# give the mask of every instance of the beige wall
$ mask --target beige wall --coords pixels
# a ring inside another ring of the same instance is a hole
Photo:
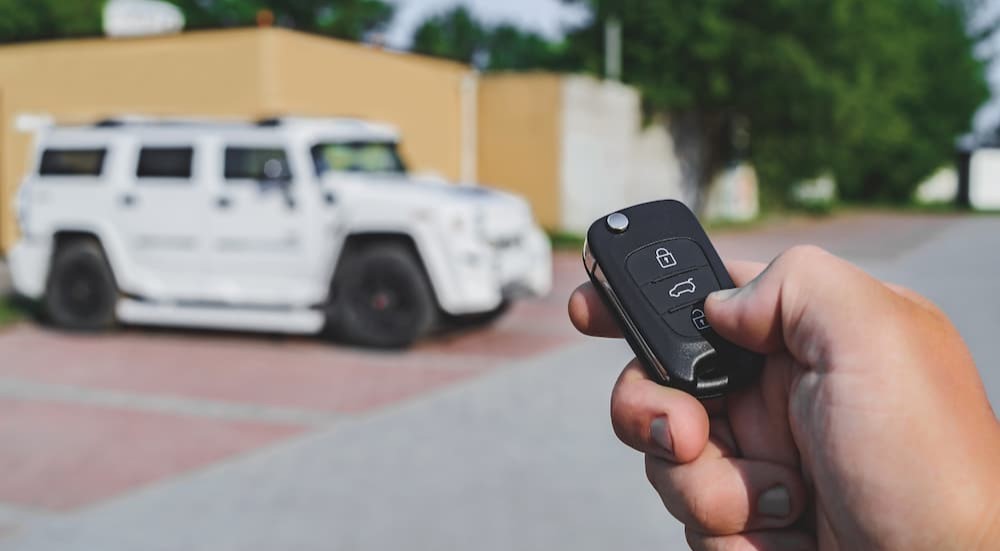
[[[581,76],[564,78],[562,99],[563,121],[561,131],[563,136],[562,153],[562,173],[561,228],[582,235],[595,219],[613,209],[627,204],[626,198],[632,164],[633,141],[640,125],[639,97],[635,90],[620,83]]]
[[[618,84],[551,74],[499,74],[480,76],[463,65],[402,53],[395,53],[281,29],[242,29],[123,40],[91,39],[0,47],[0,253],[10,248],[16,236],[11,202],[30,155],[31,137],[13,130],[17,114],[46,113],[61,121],[88,121],[121,113],[251,118],[284,114],[353,116],[392,123],[400,128],[404,139],[403,152],[415,172],[435,172],[451,179],[472,179],[526,196],[546,228],[578,231],[608,205],[673,191],[675,162],[669,147],[641,147],[637,92]]]
[[[531,203],[540,222],[549,229],[561,228],[561,200],[560,193],[562,156],[562,77],[549,74],[511,75],[487,75],[481,78],[478,100],[479,123],[478,164],[479,179],[483,184],[499,187],[525,196]]]
[[[635,88],[611,81],[582,76],[566,76],[564,80],[563,110],[562,229],[582,235],[595,219],[620,206],[667,198],[683,199],[682,178],[672,139],[663,124],[655,123],[643,128],[640,94]]]
[[[8,250],[16,236],[10,201],[25,171],[32,137],[13,131],[16,114],[47,113],[62,121],[89,121],[115,114],[192,115],[241,118],[283,114],[348,115],[388,122],[400,126],[405,140],[404,151],[414,170],[433,171],[457,180],[461,173],[463,140],[475,138],[462,135],[461,82],[473,73],[463,65],[404,54],[385,52],[349,43],[278,29],[245,29],[188,33],[173,36],[119,40],[102,39],[63,41],[0,47],[0,250]]]
[[[461,177],[463,132],[461,104],[462,82],[471,72],[467,66],[412,55],[386,52],[304,34],[275,30],[263,34],[267,58],[263,86],[267,93],[265,106],[276,113],[287,112],[310,115],[332,115],[355,116],[389,122],[399,127],[404,139],[403,153],[414,171],[435,171],[455,181]]]
[[[256,112],[261,100],[256,85],[259,69],[255,60],[259,43],[252,32],[228,33],[222,41],[220,33],[195,33],[187,36],[118,41],[101,39],[33,44],[0,48],[0,92],[3,98],[0,114],[2,148],[0,152],[0,249],[7,250],[15,237],[15,226],[11,210],[11,198],[24,173],[30,152],[31,136],[13,131],[16,114],[28,112],[48,113],[61,120],[89,120],[120,113],[243,115]]]

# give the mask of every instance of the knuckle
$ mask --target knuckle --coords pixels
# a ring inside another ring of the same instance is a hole
[[[707,538],[703,535],[693,530],[689,527],[685,527],[685,537],[687,545],[694,551],[709,551],[709,548]]]
[[[715,531],[717,523],[717,519],[713,518],[715,511],[721,511],[720,506],[725,506],[724,502],[720,504],[713,496],[712,493],[698,489],[698,490],[687,492],[682,496],[684,509],[691,525],[702,531]]]
[[[668,462],[649,454],[645,454],[645,473],[647,480],[661,496],[671,493],[671,489],[668,485],[668,479],[667,474],[671,466]]]
[[[823,248],[813,245],[797,245],[788,249],[779,255],[776,262],[790,267],[794,269],[799,269],[805,267],[810,267],[827,260],[833,256]]]
[[[641,433],[641,403],[639,395],[628,383],[622,383],[613,388],[611,400],[611,411],[612,425],[616,436],[626,444],[633,445],[640,443],[635,441]]]
[[[659,492],[660,490],[658,483],[659,479],[657,471],[658,468],[654,466],[649,456],[647,456],[645,461],[644,468],[646,479],[651,486]]]
[[[722,535],[728,535],[738,533],[746,529],[749,512],[740,499],[735,499],[730,489],[716,484],[709,483],[693,485],[688,483],[686,491],[681,492],[679,496],[682,502],[678,505],[682,508],[686,524],[703,534]]]
[[[659,495],[667,511],[685,526],[688,532],[704,538],[708,535],[727,535],[739,533],[747,527],[747,510],[735,506],[731,493],[718,485],[691,478],[690,469],[683,466],[674,466],[662,460],[647,456],[646,461],[646,477]],[[703,549],[707,540],[701,539],[701,544]]]

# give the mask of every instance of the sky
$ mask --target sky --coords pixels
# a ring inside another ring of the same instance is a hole
[[[561,37],[561,29],[585,21],[587,16],[586,11],[577,6],[566,6],[558,0],[389,0],[398,7],[396,14],[387,35],[388,44],[392,47],[402,49],[408,47],[413,33],[419,25],[430,16],[450,9],[458,5],[465,5],[482,20],[490,24],[505,23],[513,23],[522,28],[540,33],[551,38]]]

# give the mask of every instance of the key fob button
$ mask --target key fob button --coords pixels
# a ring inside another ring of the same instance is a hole
[[[664,278],[672,274],[693,268],[707,265],[708,261],[700,246],[692,240],[684,238],[675,238],[654,243],[639,249],[631,253],[626,261],[628,271],[637,285],[641,286]]]
[[[710,293],[720,289],[719,285],[712,271],[708,267],[704,267],[689,271],[643,286],[641,289],[658,314],[668,313],[703,300]]]
[[[662,316],[663,321],[676,333],[681,336],[690,338],[703,337],[711,331],[711,327],[704,312],[704,305],[702,301],[692,306],[681,308]]]

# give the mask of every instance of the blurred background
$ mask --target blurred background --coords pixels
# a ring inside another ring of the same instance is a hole
[[[623,205],[664,198],[679,199],[698,212],[724,257],[767,261],[793,244],[814,243],[930,297],[950,315],[972,348],[994,404],[1000,397],[1000,302],[995,289],[1000,266],[1000,63],[1000,2],[985,0],[664,1],[626,0],[0,0],[0,473],[0,549],[685,549],[683,533],[645,483],[641,457],[616,442],[606,414],[611,385],[631,354],[624,343],[581,338],[565,318],[565,299],[585,277],[580,260],[583,233],[593,220]]]

